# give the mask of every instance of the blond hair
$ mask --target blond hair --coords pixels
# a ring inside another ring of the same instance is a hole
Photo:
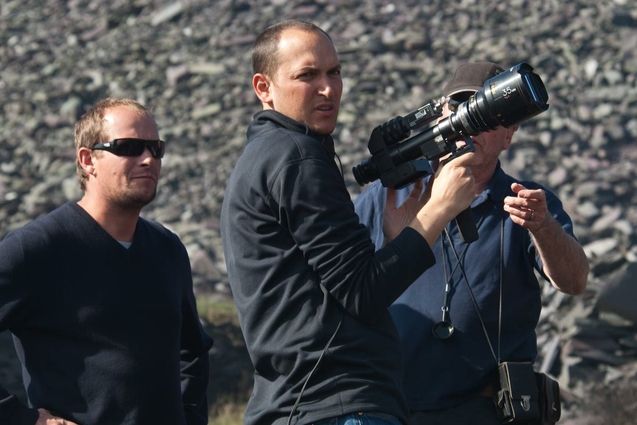
[[[81,147],[85,147],[89,148],[100,142],[106,142],[107,135],[104,126],[104,116],[109,109],[122,106],[131,108],[138,111],[142,114],[152,117],[151,113],[141,104],[133,99],[123,98],[107,98],[98,102],[80,117],[74,127],[74,136],[76,155],[76,167],[81,189],[85,192],[88,177],[80,165],[77,153]]]

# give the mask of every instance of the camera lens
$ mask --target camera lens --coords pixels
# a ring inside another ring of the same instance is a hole
[[[480,89],[465,101],[457,105],[457,110],[447,117],[428,129],[399,143],[400,139],[410,132],[403,125],[400,133],[394,123],[389,122],[373,130],[368,147],[372,155],[370,159],[353,168],[354,178],[361,185],[380,178],[383,186],[398,187],[410,183],[427,172],[426,167],[414,163],[417,157],[432,161],[457,150],[455,142],[469,136],[492,130],[500,126],[507,127],[517,124],[548,109],[548,94],[541,79],[527,63],[521,63],[485,81]]]
[[[480,89],[466,101],[459,105],[456,113],[450,116],[450,127],[454,133],[460,132],[469,135],[473,135],[494,129],[499,126],[509,127],[544,111],[549,107],[547,103],[548,97],[545,87],[538,75],[532,72],[532,68],[528,64],[522,63],[487,80]]]

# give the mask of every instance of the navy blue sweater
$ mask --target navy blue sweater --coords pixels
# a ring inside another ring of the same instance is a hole
[[[312,423],[320,419],[358,411],[386,413],[404,419],[406,408],[400,389],[401,365],[397,334],[387,308],[421,272],[435,261],[425,240],[413,229],[406,230],[377,253],[366,228],[360,224],[339,170],[334,161],[332,138],[311,133],[303,126],[273,111],[258,113],[248,131],[249,141],[229,180],[222,208],[221,227],[229,278],[249,353],[255,368],[254,387],[245,417],[246,424],[285,424],[295,402],[331,336],[335,337],[307,385],[294,416],[294,424]]]
[[[131,247],[126,249],[108,234],[77,204],[68,203],[9,235],[0,243],[0,330],[9,330],[13,333],[17,352],[23,367],[23,377],[30,407],[21,405],[16,398],[0,388],[0,423],[33,425],[37,416],[36,408],[46,408],[55,414],[83,425],[131,424],[153,424],[157,423],[198,425],[207,423],[208,350],[212,343],[201,327],[197,314],[187,253],[177,237],[158,224],[139,218]]]

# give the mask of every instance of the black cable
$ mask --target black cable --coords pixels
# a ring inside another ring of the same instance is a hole
[[[311,377],[317,369],[324,355],[330,346],[335,337],[339,330],[343,320],[344,312],[334,332],[331,336],[312,369],[309,373],[293,406],[287,421],[287,425],[291,425],[291,421],[294,414],[300,402],[302,396]]]
[[[499,364],[499,340],[498,343],[498,354],[497,357],[495,351],[488,335],[488,333],[478,306],[477,301],[468,281],[464,267],[461,263],[461,260],[448,233],[445,228],[444,234],[448,240],[460,269],[463,278],[479,320],[488,345],[492,355],[497,364]],[[501,227],[501,242],[503,237],[502,234],[503,231]],[[466,248],[463,254],[463,259],[466,252]],[[502,258],[500,258],[500,262],[502,262]],[[500,282],[500,288],[501,286],[501,280]],[[502,257],[502,252],[500,254]],[[501,303],[501,296],[500,301]],[[499,332],[498,337],[499,339]]]
[[[340,169],[341,175],[344,176],[343,166],[339,156],[338,154],[334,153],[334,157],[337,159]]]

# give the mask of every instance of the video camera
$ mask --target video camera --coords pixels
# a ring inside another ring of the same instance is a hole
[[[412,132],[421,128],[442,115],[442,108],[446,100],[444,97],[433,100],[407,115],[396,117],[378,126],[372,131],[368,144],[371,157],[353,168],[354,177],[360,186],[379,178],[384,187],[400,188],[432,172],[429,162],[448,155],[455,157],[474,150],[470,136],[494,129],[500,126],[508,127],[519,123],[548,109],[548,95],[542,80],[527,63],[523,62],[506,70],[485,81],[482,87],[467,100],[459,104],[455,112],[411,137]],[[463,233],[466,242],[477,239],[474,222],[470,220],[474,230],[467,229],[467,234]],[[458,147],[456,142],[465,139],[465,145]],[[459,227],[464,227],[460,222],[466,222],[465,216],[459,221]],[[471,212],[467,209],[462,215]]]

